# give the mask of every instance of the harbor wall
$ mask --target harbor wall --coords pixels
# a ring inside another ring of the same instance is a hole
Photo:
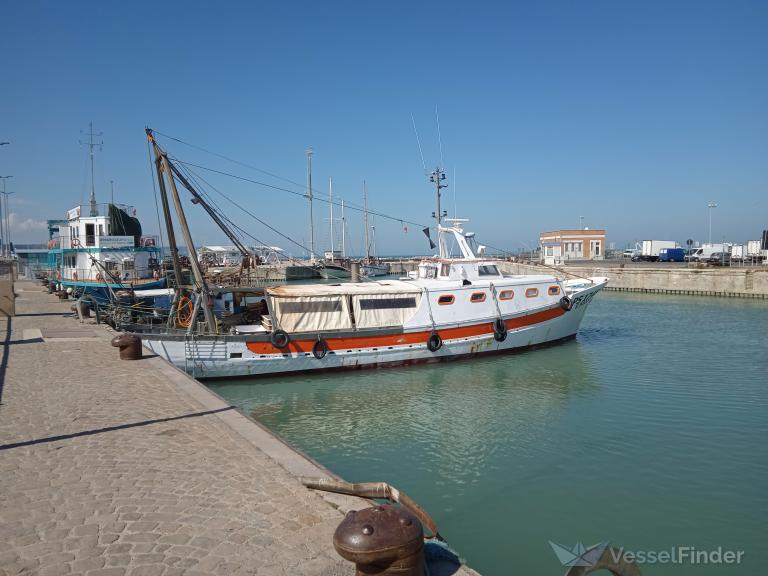
[[[520,274],[532,274],[553,273],[562,278],[601,276],[609,278],[608,290],[636,292],[768,299],[768,267],[738,267],[716,268],[710,267],[692,268],[655,266],[647,267],[569,266],[557,270],[539,265],[512,263],[505,263],[501,266],[505,273]]]

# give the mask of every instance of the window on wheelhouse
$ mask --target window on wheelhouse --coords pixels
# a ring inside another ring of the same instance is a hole
[[[480,303],[485,301],[486,299],[486,294],[483,292],[476,292],[471,295],[470,301],[473,303]]]
[[[539,292],[538,288],[527,288],[525,294],[527,298],[533,298],[538,296]]]
[[[450,305],[454,303],[455,299],[454,295],[441,295],[438,299],[438,304],[441,305]]]
[[[124,271],[131,271],[135,270],[135,261],[132,259],[127,259],[123,261],[122,266]]]
[[[498,268],[494,265],[482,265],[478,266],[478,276],[499,276]]]
[[[86,242],[86,246],[95,246],[95,224],[91,223],[85,223]]]
[[[450,275],[450,264],[446,263],[442,263],[444,264],[441,264],[441,268],[440,275],[444,277],[446,277]]]

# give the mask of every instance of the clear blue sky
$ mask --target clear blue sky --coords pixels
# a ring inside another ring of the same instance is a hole
[[[439,106],[444,163],[449,179],[445,206],[453,214],[454,183],[458,211],[486,243],[514,250],[536,241],[539,231],[579,225],[607,228],[609,240],[619,246],[640,238],[707,240],[707,201],[717,201],[712,236],[740,242],[758,237],[768,221],[768,3],[763,1],[414,3],[410,2],[6,2],[2,2],[0,136],[0,175],[10,174],[15,241],[31,241],[44,236],[37,223],[87,199],[89,180],[86,149],[77,143],[90,120],[104,134],[105,148],[97,154],[96,184],[99,201],[109,199],[109,180],[115,180],[116,200],[136,204],[148,234],[158,229],[143,130],[146,125],[300,183],[305,182],[305,148],[314,148],[314,184],[324,190],[331,175],[338,195],[360,204],[362,179],[367,179],[372,208],[418,222],[430,222],[435,196],[424,175],[410,116],[416,118],[428,169],[440,162],[434,107]],[[210,174],[209,181],[294,238],[307,240],[307,206],[303,199]],[[376,219],[379,253],[424,253],[426,241],[417,229]],[[169,150],[177,157],[299,190],[294,186],[166,140]],[[193,231],[200,242],[223,242],[223,236],[190,205]],[[257,238],[298,251],[233,208],[227,212]],[[317,243],[327,243],[327,205],[316,205]],[[360,250],[362,227],[358,213],[348,213],[352,249]]]

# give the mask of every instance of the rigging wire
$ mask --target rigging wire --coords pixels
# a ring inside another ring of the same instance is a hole
[[[284,239],[290,242],[303,250],[308,250],[308,248],[299,242],[281,232],[261,219],[208,182],[203,178],[187,168],[184,173],[190,173],[196,176],[210,188],[236,207]],[[232,221],[225,215],[221,216],[230,224],[244,234],[250,237],[264,246],[268,246],[268,244],[254,237]],[[174,158],[174,162],[178,164],[186,164]],[[221,209],[216,206],[217,212],[222,213]]]
[[[187,166],[191,166],[197,168],[239,180],[266,187],[272,189],[289,193],[299,197],[306,198],[306,193],[292,190],[241,176],[190,162],[183,161],[175,157],[172,157],[175,163]],[[416,226],[425,227],[425,224],[391,216],[374,210],[369,209],[367,213],[396,222],[404,222]],[[339,202],[315,197],[316,200],[337,206],[341,205]],[[345,202],[345,207],[360,212],[365,210]]]
[[[413,113],[411,113],[411,118],[413,127],[417,142],[424,172],[426,175],[427,171],[426,166],[424,158],[421,144],[414,118]]]
[[[303,184],[249,164],[232,158],[227,156],[207,149],[201,146],[190,143],[183,140],[163,133],[158,131],[153,131],[156,135],[160,135],[174,141],[206,153],[236,164],[256,171],[294,185],[298,187],[302,190],[301,195],[305,197],[308,193],[306,184]],[[312,189],[313,197],[322,196],[329,196],[324,191],[313,188]],[[354,205],[354,202],[349,202],[349,205]],[[299,192],[292,192],[299,195]]]
[[[160,237],[160,258],[163,259],[164,255],[163,249],[164,243],[163,227],[161,224],[160,214],[158,202],[158,194],[155,179],[155,175],[154,164],[152,160],[152,154],[150,142],[147,139],[148,158],[150,171],[150,175],[153,187],[155,207],[156,207],[156,212],[158,223],[158,229]]]

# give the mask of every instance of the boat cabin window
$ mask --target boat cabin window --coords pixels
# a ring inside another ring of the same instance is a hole
[[[499,295],[499,299],[502,300],[510,300],[514,298],[514,291],[512,290],[502,290]]]
[[[124,272],[125,271],[131,271],[135,269],[135,261],[131,259],[127,259],[129,260],[124,260],[122,264]]]
[[[556,296],[560,294],[560,287],[558,286],[550,286],[548,289],[548,294],[551,296]]]
[[[110,272],[114,272],[117,271],[118,266],[116,262],[112,261],[103,261],[102,263],[105,269]]]
[[[432,279],[437,278],[437,267],[431,265],[429,266],[420,266],[420,274],[421,278]]]
[[[486,299],[486,294],[483,292],[476,292],[471,295],[470,300],[473,303],[480,303],[485,301]]]
[[[301,314],[315,312],[340,312],[342,309],[340,301],[336,299],[332,300],[323,300],[314,299],[307,301],[295,301],[283,302],[281,305],[281,314]]]
[[[498,276],[499,274],[497,266],[493,265],[479,265],[478,270],[479,276]]]
[[[416,297],[401,297],[399,298],[364,299],[360,299],[360,306],[361,310],[375,310],[386,309],[409,308],[416,308]]]
[[[444,263],[441,266],[441,270],[440,275],[443,276],[449,276],[450,274],[450,264]]]
[[[86,246],[93,246],[95,243],[95,225],[92,223],[85,223]]]
[[[438,304],[441,305],[450,305],[454,303],[455,299],[454,295],[441,295],[438,299]]]
[[[539,292],[538,288],[527,288],[525,294],[527,298],[533,298],[538,296]]]

